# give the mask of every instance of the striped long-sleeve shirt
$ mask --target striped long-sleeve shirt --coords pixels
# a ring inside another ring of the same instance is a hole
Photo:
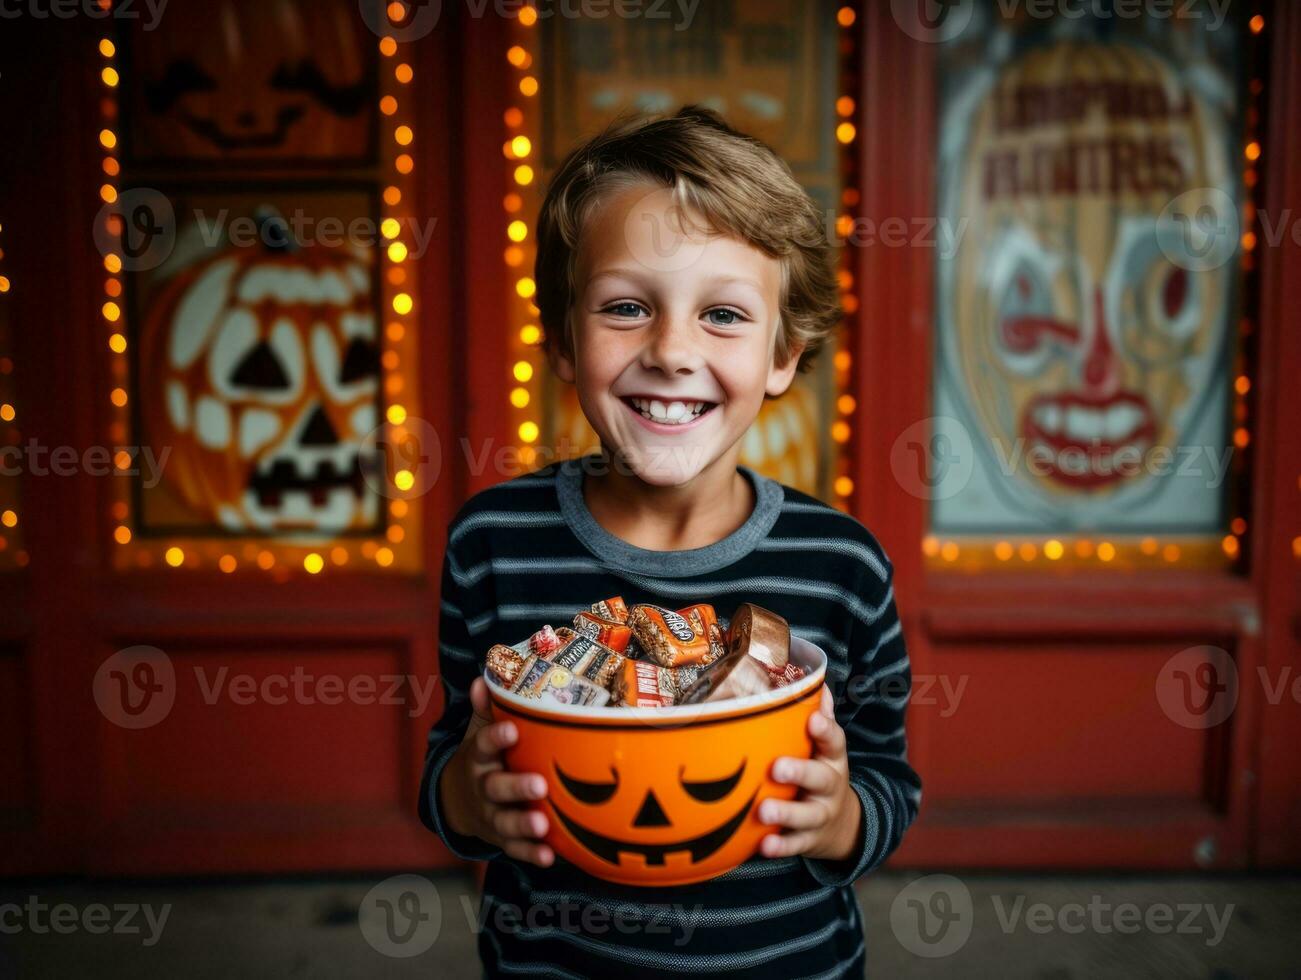
[[[549,466],[479,493],[464,505],[450,526],[443,572],[439,639],[446,710],[431,732],[421,795],[421,816],[458,858],[490,861],[480,913],[480,951],[487,974],[565,977],[701,976],[826,977],[861,974],[865,962],[862,926],[851,884],[896,849],[920,803],[920,780],[907,761],[904,722],[911,675],[893,592],[892,567],[876,540],[860,522],[801,492],[740,467],[755,489],[756,507],[742,526],[719,542],[680,552],[651,551],[631,545],[601,527],[584,504],[582,460]],[[847,734],[850,783],[862,806],[861,841],[846,862],[758,857],[711,881],[673,888],[639,888],[608,884],[559,859],[549,870],[517,862],[481,840],[456,834],[446,824],[439,795],[439,775],[459,744],[471,716],[468,691],[492,643],[516,643],[546,623],[566,625],[578,608],[613,595],[672,608],[705,601],[727,619],[741,602],[754,602],[787,618],[793,634],[819,645],[828,655],[827,683],[836,699],[836,718]]]

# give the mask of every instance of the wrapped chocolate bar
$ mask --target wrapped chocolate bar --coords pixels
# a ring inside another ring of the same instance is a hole
[[[770,691],[774,686],[770,672],[759,660],[744,653],[731,654],[702,670],[696,680],[679,697],[675,703],[682,705],[687,705],[745,697]]]
[[[579,612],[573,620],[573,629],[579,634],[590,638],[620,653],[624,653],[628,648],[632,635],[631,627],[626,624],[603,618],[593,613]]]
[[[486,664],[490,677],[504,687],[511,689],[523,672],[528,658],[516,649],[500,644],[491,647],[486,656]]]
[[[590,612],[603,619],[626,625],[629,617],[629,609],[620,595],[594,603],[590,607]]]
[[[744,603],[738,607],[730,622],[728,634],[728,655],[743,652],[760,661],[772,671],[781,672],[786,667],[789,657],[790,635],[788,622],[777,614],[751,603]]]
[[[522,673],[511,690],[522,697],[539,699],[565,705],[592,706],[601,706],[609,702],[609,691],[565,668],[536,656],[529,658]]]
[[[640,604],[632,607],[629,616],[629,624],[638,643],[650,659],[664,667],[678,667],[690,664],[710,664],[721,652],[720,646],[710,643],[710,625],[718,626],[712,605],[702,604],[688,607],[682,613],[649,604]]]
[[[583,678],[606,688],[615,677],[625,659],[619,652],[589,637],[566,628],[555,631],[561,646],[545,656],[549,662],[569,670]]]
[[[667,707],[673,705],[684,690],[692,684],[700,672],[700,668],[696,666],[686,666],[678,668],[662,667],[648,661],[625,660],[614,680],[611,689],[614,704],[629,707]]]

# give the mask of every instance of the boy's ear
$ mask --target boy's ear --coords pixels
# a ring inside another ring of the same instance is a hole
[[[800,357],[806,346],[804,343],[799,343],[791,349],[789,356],[785,364],[781,365],[774,363],[769,372],[765,390],[766,395],[774,398],[785,393],[792,383],[798,367]]]
[[[572,384],[576,381],[576,373],[573,358],[567,350],[562,349],[563,341],[548,348],[548,357],[552,371],[561,381]]]

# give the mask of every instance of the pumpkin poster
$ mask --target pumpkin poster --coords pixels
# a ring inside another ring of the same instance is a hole
[[[940,214],[954,231],[955,250],[937,259],[935,415],[949,421],[948,443],[967,441],[975,463],[969,479],[933,502],[933,525],[939,532],[976,533],[1101,530],[1211,534],[1223,527],[1232,451],[1228,422],[1231,355],[1239,280],[1237,218],[1244,200],[1240,176],[1241,32],[1194,23],[1130,25],[1083,20],[1043,27],[1025,24],[973,24],[940,55],[938,133]]]
[[[363,25],[355,0],[271,0],[262,4],[236,0],[174,4],[150,31],[139,25],[125,34],[123,53],[133,80],[125,90],[124,114],[128,123],[123,155],[133,162],[155,164],[181,161],[226,166],[344,161],[373,162],[376,148],[377,59],[374,35]]]
[[[310,216],[328,215],[354,227],[375,226],[375,202],[367,192],[169,195],[178,205],[178,241],[170,259],[157,269],[132,277],[137,330],[138,424],[145,445],[170,448],[170,458],[158,487],[140,492],[141,527],[153,532],[211,529],[227,533],[291,535],[374,532],[381,517],[373,439],[367,439],[381,422],[374,250],[324,234],[314,237],[290,229],[311,227]]]
[[[758,0],[747,4],[702,3],[686,31],[670,17],[625,18],[601,17],[565,19],[562,23],[544,22],[541,56],[543,161],[548,176],[570,148],[592,135],[624,111],[669,112],[692,102],[720,111],[731,124],[768,142],[791,165],[793,172],[827,214],[829,227],[837,214],[841,192],[835,109],[838,80],[836,4],[801,0]],[[770,477],[829,500],[838,450],[829,435],[836,393],[832,342],[821,352],[808,374],[800,374],[784,396],[767,402],[741,443],[741,462]],[[598,440],[582,413],[572,388],[547,377],[543,382],[545,430],[552,446],[576,456],[597,448]]]

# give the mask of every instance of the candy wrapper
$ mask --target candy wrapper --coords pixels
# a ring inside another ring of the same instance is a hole
[[[791,684],[805,676],[803,669],[789,661],[790,632],[785,618],[748,602],[738,607],[725,631],[712,605],[696,603],[675,611],[653,604],[627,605],[621,596],[613,596],[576,613],[572,628],[546,625],[515,646],[495,645],[486,654],[486,672],[492,682],[521,696],[560,704],[592,706],[669,707],[755,695]]]

